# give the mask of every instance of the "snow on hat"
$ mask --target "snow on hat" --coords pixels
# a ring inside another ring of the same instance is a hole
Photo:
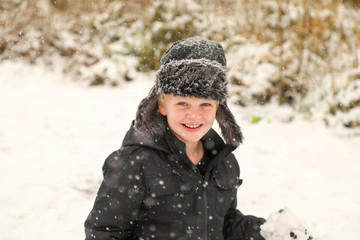
[[[163,135],[165,128],[163,117],[158,112],[158,96],[161,94],[172,94],[178,96],[193,96],[198,98],[211,99],[219,102],[219,107],[216,114],[216,119],[218,122],[224,139],[227,144],[237,146],[242,143],[243,137],[240,127],[237,124],[233,115],[227,105],[226,98],[228,93],[227,88],[228,81],[226,77],[226,60],[224,51],[222,46],[217,42],[195,37],[190,37],[176,42],[165,52],[160,61],[160,67],[157,72],[155,84],[146,98],[141,101],[138,108],[135,121],[135,127],[141,130],[149,132],[152,135]]]

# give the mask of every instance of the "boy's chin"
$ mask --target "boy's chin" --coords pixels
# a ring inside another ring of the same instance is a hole
[[[179,138],[182,142],[187,143],[198,143],[201,139],[201,137],[200,136],[192,137],[186,136],[182,136],[184,137]]]

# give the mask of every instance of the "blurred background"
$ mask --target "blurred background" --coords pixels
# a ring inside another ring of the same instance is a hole
[[[75,81],[83,81],[90,85],[109,85],[117,87],[126,81],[136,81],[136,73],[153,71],[158,68],[161,56],[172,42],[191,36],[199,36],[221,42],[225,49],[228,58],[229,78],[231,82],[231,97],[239,106],[264,105],[271,103],[288,106],[295,111],[310,119],[321,119],[327,126],[360,129],[360,69],[359,65],[360,47],[360,0],[269,0],[265,1],[233,0],[173,0],[169,1],[149,0],[0,0],[0,62],[21,60],[34,64],[45,64],[50,68],[61,68],[64,74],[70,75]],[[255,122],[263,116],[255,116]]]

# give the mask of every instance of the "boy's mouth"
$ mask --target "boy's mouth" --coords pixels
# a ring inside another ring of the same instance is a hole
[[[202,126],[202,124],[181,124],[187,128],[194,129],[200,128],[198,127]]]

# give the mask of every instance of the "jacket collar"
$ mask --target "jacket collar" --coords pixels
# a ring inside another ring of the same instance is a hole
[[[216,165],[217,162],[222,160],[229,154],[236,149],[236,146],[230,145],[225,144],[221,137],[217,134],[215,130],[211,129],[204,136],[201,140],[204,147],[204,151],[208,153],[211,162],[208,167]],[[191,162],[186,153],[186,145],[176,137],[172,131],[167,127],[164,137],[170,151],[181,159],[182,161],[181,163],[194,170],[195,165]]]
[[[123,147],[130,146],[136,146],[149,148],[168,153],[171,153],[177,156],[181,160],[180,164],[190,168],[194,170],[194,166],[195,167],[186,154],[186,145],[176,137],[167,126],[163,135],[155,137],[152,136],[146,132],[141,131],[134,127],[134,120],[129,130],[126,134],[123,141],[122,145]],[[229,154],[236,149],[236,146],[225,144],[221,137],[212,129],[210,129],[201,140],[203,142],[204,150],[208,152],[211,157],[211,162],[208,167],[208,169],[215,165]]]

